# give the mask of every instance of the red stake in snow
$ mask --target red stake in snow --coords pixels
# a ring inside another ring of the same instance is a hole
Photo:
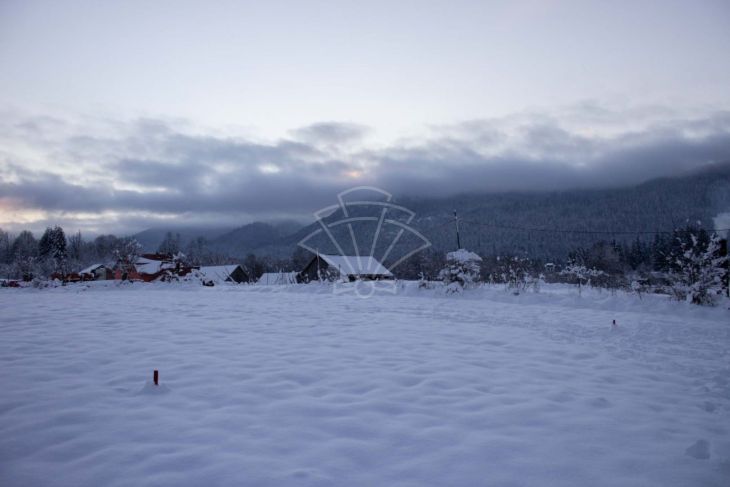
[[[159,375],[158,370],[154,370],[153,375],[153,380],[155,385],[157,386],[159,381]]]

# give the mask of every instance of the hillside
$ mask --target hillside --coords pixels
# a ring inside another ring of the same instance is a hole
[[[207,239],[214,239],[230,231],[230,228],[208,227],[184,227],[176,226],[174,227],[167,227],[151,228],[138,233],[132,236],[142,245],[143,250],[147,252],[155,252],[165,237],[168,232],[180,236],[180,244],[183,249],[194,239],[200,237],[204,237]]]
[[[462,246],[487,255],[522,254],[537,258],[563,259],[571,249],[601,240],[653,240],[652,232],[669,231],[688,223],[700,223],[703,227],[712,228],[714,216],[730,208],[730,162],[701,171],[674,178],[664,178],[625,188],[522,193],[466,194],[441,199],[425,198],[398,198],[395,202],[417,213],[411,226],[427,237],[436,251],[448,251],[457,246],[452,213],[457,210],[460,220]],[[320,227],[315,222],[301,229],[296,223],[276,224],[256,222],[228,231],[221,231],[211,238],[210,230],[198,230],[198,234],[207,237],[213,250],[241,259],[251,253],[261,256],[287,257],[293,253],[301,239]],[[354,227],[359,249],[369,248],[375,233],[375,225],[361,224]],[[376,255],[383,255],[397,232],[397,228],[383,228],[376,246]],[[343,226],[332,230],[344,253],[354,252],[349,230]],[[394,259],[412,249],[416,240],[403,235],[389,256]],[[322,252],[339,252],[327,238],[321,238],[315,246]],[[165,232],[149,230],[142,234],[157,236],[161,240]],[[327,218],[328,223],[339,220],[342,216],[336,213]],[[183,235],[193,235],[197,231],[189,228]]]

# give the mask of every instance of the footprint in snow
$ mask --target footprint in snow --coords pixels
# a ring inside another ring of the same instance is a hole
[[[601,409],[608,408],[612,406],[612,404],[610,401],[603,397],[598,397],[589,401],[589,405],[593,406],[594,408]]]
[[[692,445],[686,449],[685,454],[692,457],[697,459],[701,459],[705,460],[710,458],[710,453],[709,442],[704,439],[700,439]]]
[[[705,401],[700,407],[707,412],[711,413],[715,411],[717,406],[713,403],[709,401]]]
[[[578,360],[585,360],[595,358],[597,357],[597,354],[593,353],[577,353],[572,355],[572,358]]]
[[[564,403],[569,402],[575,399],[575,395],[570,392],[566,391],[562,391],[560,392],[554,393],[547,396],[547,398],[551,401],[559,403]]]

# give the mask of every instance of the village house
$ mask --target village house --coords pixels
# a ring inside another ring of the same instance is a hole
[[[209,266],[200,266],[199,271],[203,278],[214,283],[232,282],[233,283],[245,283],[249,282],[249,277],[240,265],[234,264],[229,265]]]
[[[81,270],[77,273],[82,281],[100,280],[104,280],[113,279],[113,272],[111,266],[107,266],[103,264],[94,264],[84,269]]]
[[[283,285],[296,284],[298,281],[298,272],[268,272],[263,274],[257,279],[256,284],[259,285]]]
[[[395,278],[393,274],[375,258],[370,256],[347,256],[319,254],[313,258],[299,274],[298,278],[300,282],[308,282],[318,280],[329,280],[342,279],[350,281],[361,280],[392,280]]]
[[[121,280],[140,280],[147,282],[158,280],[172,279],[185,276],[193,270],[193,267],[186,264],[182,261],[179,255],[174,256],[170,254],[155,253],[153,254],[142,254],[133,265],[120,261],[114,266],[114,279]]]

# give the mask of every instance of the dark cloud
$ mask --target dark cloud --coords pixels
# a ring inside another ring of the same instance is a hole
[[[680,174],[710,163],[730,161],[730,127],[727,123],[727,112],[699,120],[678,121],[641,131],[610,137],[589,137],[572,133],[555,125],[547,125],[543,119],[537,123],[520,126],[512,137],[517,142],[495,153],[486,153],[478,140],[485,131],[472,123],[474,139],[466,133],[459,139],[450,138],[427,141],[415,147],[386,149],[370,156],[378,162],[375,179],[382,185],[394,191],[416,196],[437,194],[443,196],[461,192],[487,191],[491,192],[556,190],[578,188],[595,188],[637,184],[653,178]]]
[[[316,144],[320,143],[327,144],[343,144],[358,140],[362,138],[370,132],[369,128],[363,125],[351,123],[333,122],[324,122],[314,124],[294,130],[291,133],[294,138],[310,143]]]
[[[273,215],[303,215],[334,202],[338,191],[360,184],[376,185],[393,193],[411,196],[443,196],[463,192],[552,190],[636,184],[655,177],[677,174],[713,162],[730,161],[730,112],[718,112],[702,118],[667,121],[636,131],[609,136],[588,136],[566,128],[547,116],[524,120],[503,129],[494,121],[474,121],[433,129],[433,136],[377,150],[343,151],[342,147],[365,130],[351,124],[325,123],[299,129],[299,140],[282,140],[268,144],[233,138],[192,135],[178,131],[173,124],[149,119],[119,126],[118,134],[94,135],[81,134],[52,138],[45,133],[54,123],[46,123],[37,146],[49,160],[54,157],[79,165],[81,173],[22,163],[22,156],[7,151],[0,165],[0,201],[12,201],[15,207],[46,210],[55,221],[82,221],[73,214],[115,214],[112,225],[141,227],[175,218],[178,223],[219,222],[228,224]],[[35,133],[40,130],[37,125],[22,130],[29,146]],[[328,149],[312,138],[342,145]]]

